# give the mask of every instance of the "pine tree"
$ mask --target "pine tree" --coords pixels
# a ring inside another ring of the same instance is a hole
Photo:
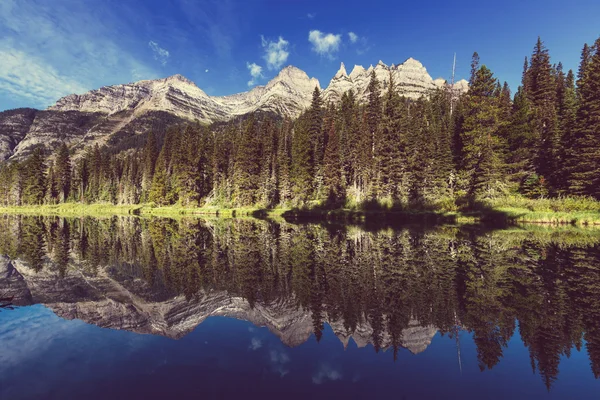
[[[233,203],[239,206],[244,206],[255,205],[258,201],[261,155],[259,136],[259,126],[254,116],[250,116],[241,130],[239,134],[238,143],[236,147],[233,176],[233,185],[234,189],[233,196]]]
[[[301,204],[305,203],[311,197],[313,190],[313,164],[312,160],[313,148],[309,128],[310,121],[309,114],[303,114],[298,119],[294,125],[292,136],[292,147],[291,151],[292,155],[291,166],[291,178],[293,186],[293,197],[295,201]]]
[[[478,197],[493,195],[500,176],[502,161],[499,153],[500,141],[497,135],[500,109],[498,105],[498,99],[495,95],[497,82],[492,73],[484,64],[476,73],[473,83],[467,95],[467,114],[462,128],[463,158],[463,167],[467,175],[468,182],[467,195],[471,205]]]
[[[565,79],[560,81],[557,90],[557,100],[558,128],[560,143],[558,155],[559,175],[557,182],[557,187],[560,194],[568,194],[571,170],[575,167],[573,164],[576,150],[574,140],[575,134],[574,130],[576,125],[577,101],[573,71],[569,70]]]
[[[58,193],[58,202],[66,202],[70,195],[72,182],[72,177],[71,162],[68,149],[65,143],[62,143],[56,154],[54,165],[54,175],[56,182],[56,189]]]
[[[154,174],[156,159],[157,161],[158,153],[156,139],[154,133],[150,130],[142,153],[142,161],[143,169],[141,187],[142,194],[141,195],[141,202],[145,202],[149,200],[149,192],[151,187]]]
[[[578,93],[580,101],[577,113],[576,140],[576,150],[574,150],[574,164],[576,168],[571,175],[571,189],[575,194],[590,195],[600,198],[600,37],[595,43],[592,50],[593,55],[588,63],[582,55],[582,63],[586,64],[579,70],[583,70],[583,75],[580,79],[580,86]]]
[[[200,199],[200,191],[202,183],[202,176],[199,151],[200,149],[200,136],[201,134],[199,125],[187,125],[180,134],[177,151],[173,155],[173,172],[178,194],[177,196],[182,205],[187,206],[191,205],[198,206]]]
[[[318,194],[322,186],[323,175],[322,166],[326,143],[326,133],[323,128],[324,114],[323,104],[318,86],[314,88],[311,105],[307,112],[308,120],[309,118],[308,132],[312,145],[312,152],[311,159],[315,190]]]
[[[556,182],[558,137],[556,130],[557,121],[556,106],[556,88],[548,51],[539,37],[531,58],[531,65],[527,74],[532,88],[526,92],[534,109],[533,125],[538,143],[534,163],[537,174],[547,182],[551,194],[555,192]]]
[[[470,75],[469,82],[470,86],[472,86],[475,82],[477,73],[480,67],[480,58],[478,52],[475,51],[472,56]]]
[[[370,137],[371,146],[368,150],[371,152],[371,156],[375,158],[375,137],[379,128],[379,124],[382,114],[382,105],[380,89],[380,83],[377,78],[374,70],[371,70],[370,81],[367,88],[368,95],[368,99],[366,112],[368,131],[367,133]],[[363,149],[364,151],[368,149]]]
[[[324,175],[324,182],[326,190],[326,195],[327,203],[331,206],[340,206],[344,196],[341,179],[341,174],[342,168],[340,160],[340,139],[338,130],[334,118],[330,118],[328,132],[327,146],[326,146],[323,165]]]
[[[391,71],[390,71],[388,91],[386,93],[381,127],[377,131],[378,135],[375,142],[375,147],[377,170],[377,195],[383,197],[389,197],[396,203],[399,199],[399,185],[401,180],[403,166],[406,162],[405,146],[406,147],[405,117],[402,112],[402,101],[398,94]]]
[[[279,195],[279,199],[282,204],[285,204],[291,200],[292,192],[291,173],[290,169],[291,141],[292,122],[287,117],[283,122],[280,131],[280,136],[278,141],[277,158],[277,190]]]
[[[511,117],[506,136],[507,144],[507,165],[510,179],[520,182],[534,172],[533,161],[535,155],[536,139],[532,123],[533,115],[532,107],[523,86],[519,86],[514,98],[512,106]]]
[[[23,199],[26,204],[42,204],[43,202],[46,191],[46,171],[45,158],[41,147],[35,147],[31,156],[26,160],[24,168],[25,174],[23,193]]]

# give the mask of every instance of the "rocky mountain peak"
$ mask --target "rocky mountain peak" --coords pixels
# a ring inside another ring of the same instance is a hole
[[[422,63],[415,59],[411,57],[410,57],[401,64],[398,66],[411,67],[417,67],[415,68],[423,67]]]
[[[180,74],[176,74],[163,79],[166,82],[171,82],[176,81],[188,84],[197,87],[197,85],[192,81]]]
[[[0,160],[25,156],[36,146],[42,144],[50,150],[55,149],[62,142],[82,148],[96,143],[104,144],[114,133],[128,131],[131,135],[142,132],[151,119],[149,115],[156,113],[167,115],[174,121],[188,120],[209,123],[228,120],[234,117],[257,111],[271,112],[283,116],[294,118],[310,106],[313,90],[317,87],[321,89],[318,79],[310,77],[299,68],[290,65],[283,68],[266,86],[257,86],[249,91],[227,96],[209,96],[192,81],[179,74],[160,79],[102,87],[82,94],[73,94],[63,97],[45,111],[29,114],[0,113]],[[356,64],[349,75],[343,62],[327,87],[322,90],[323,98],[326,102],[338,102],[344,92],[352,90],[359,101],[366,101],[370,73],[374,71],[383,91],[387,89],[391,73],[401,95],[414,99],[427,95],[432,90],[445,85],[444,79],[434,81],[420,62],[409,57],[404,63],[389,67],[380,60],[375,67],[369,66],[368,70]],[[463,80],[455,83],[455,89],[463,93],[468,90],[468,82]]]
[[[342,61],[339,69],[335,75],[334,78],[337,78],[348,77],[348,75],[345,66],[343,62]]]
[[[356,78],[356,77],[365,73],[366,71],[363,66],[359,65],[355,65],[349,76],[352,80]]]

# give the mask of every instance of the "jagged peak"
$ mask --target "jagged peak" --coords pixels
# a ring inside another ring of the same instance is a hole
[[[352,70],[349,77],[351,78],[349,79],[353,79],[357,76],[365,73],[366,71],[362,65],[355,65]]]
[[[341,62],[340,68],[333,78],[337,78],[346,77],[348,76],[345,66],[343,62]]]
[[[423,67],[422,63],[415,59],[411,57],[409,57],[409,58],[399,65],[399,67],[406,66]]]
[[[177,74],[173,75],[163,79],[163,81],[167,82],[174,81],[178,81],[186,83],[191,85],[196,86],[194,82],[180,74]]]
[[[379,60],[376,66],[377,67],[381,67],[388,68],[388,67],[385,63],[384,64],[382,60]]]

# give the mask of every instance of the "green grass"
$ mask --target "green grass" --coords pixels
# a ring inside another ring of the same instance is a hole
[[[527,223],[551,224],[558,225],[564,224],[581,225],[600,225],[600,203],[592,198],[584,197],[568,197],[552,199],[530,199],[519,196],[507,196],[501,198],[490,200],[486,200],[480,204],[480,212],[484,215],[483,218],[491,216],[505,219],[512,222]]]
[[[225,218],[254,217],[275,219],[279,218],[298,219],[324,219],[343,222],[385,221],[406,222],[473,224],[481,222],[503,224],[525,223],[557,225],[600,226],[600,202],[587,198],[529,199],[518,196],[508,196],[503,198],[481,201],[474,210],[450,211],[420,210],[401,210],[386,208],[358,209],[354,207],[330,210],[317,207],[302,209],[286,208],[262,209],[258,207],[226,208],[211,206],[207,207],[159,206],[153,204],[127,205],[66,203],[57,205],[38,205],[6,207],[0,207],[0,213],[10,214],[85,216],[136,215],[174,217],[195,215]]]

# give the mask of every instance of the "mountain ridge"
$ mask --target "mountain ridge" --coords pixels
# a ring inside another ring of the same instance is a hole
[[[264,85],[256,86],[248,91],[224,96],[210,96],[189,79],[179,74],[163,78],[101,87],[81,94],[71,94],[58,99],[55,104],[44,110],[19,109],[0,112],[0,161],[26,157],[36,147],[41,145],[51,152],[63,142],[76,147],[76,152],[90,145],[110,143],[111,138],[136,135],[147,131],[156,125],[156,115],[171,115],[167,119],[172,123],[194,121],[206,124],[227,121],[233,118],[255,112],[273,113],[284,117],[295,118],[309,107],[315,87],[321,88],[319,81],[293,65],[288,65],[280,70],[276,76]],[[411,57],[401,64],[388,66],[381,61],[367,69],[356,64],[349,75],[343,62],[325,89],[321,89],[324,102],[338,102],[345,91],[353,90],[359,101],[366,101],[370,74],[373,70],[381,84],[382,91],[388,90],[390,74],[400,94],[413,99],[425,96],[431,91],[444,86],[445,81],[440,79],[433,80],[423,65]],[[458,91],[465,92],[469,84],[460,80],[456,87]]]

